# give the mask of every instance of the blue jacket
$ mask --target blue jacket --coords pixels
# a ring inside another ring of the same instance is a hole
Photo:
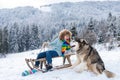
[[[53,51],[54,49],[58,54],[60,57],[62,54],[61,50],[63,42],[64,41],[62,41],[58,38],[55,39],[55,40],[49,43],[49,47],[50,45]]]

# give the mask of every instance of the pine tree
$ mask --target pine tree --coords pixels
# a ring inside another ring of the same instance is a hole
[[[98,43],[106,43],[108,40],[107,32],[108,32],[106,20],[102,19],[104,20],[102,20],[98,22],[98,26],[96,26],[96,32],[98,40],[97,39]]]
[[[70,30],[72,34],[72,38],[73,38],[77,37],[77,33],[76,28],[75,26],[72,26],[71,30]]]
[[[10,27],[9,40],[9,52],[14,53],[14,52],[18,52],[18,40],[17,42],[18,38],[17,40],[18,30],[18,24],[16,23],[15,22],[11,28]]]
[[[2,29],[0,27],[0,53],[3,53],[2,41]]]
[[[25,42],[26,50],[29,50],[30,44],[30,34],[29,29],[30,31],[29,26],[27,26],[25,32]]]
[[[107,21],[110,22],[112,21],[112,13],[110,11],[108,15]]]
[[[3,46],[4,45],[3,42],[3,31],[0,27],[0,59],[2,57],[6,57],[6,56],[3,49],[4,49]]]
[[[20,52],[24,51],[24,43],[23,42],[24,38],[23,37],[25,32],[23,27],[19,29],[17,37],[18,49],[19,53]]]
[[[3,51],[5,54],[8,53],[8,43],[9,45],[8,38],[8,30],[7,25],[5,28],[4,26],[3,33]]]
[[[94,29],[94,25],[93,18],[90,18],[90,22],[88,24],[88,29],[89,31],[93,31]]]
[[[109,25],[107,25],[110,38],[110,41],[114,41],[112,40],[115,39],[117,35],[117,29],[116,22],[116,18],[117,17],[113,16],[110,12],[107,20],[108,21],[107,24]]]
[[[91,17],[89,24],[88,22],[88,27],[83,37],[88,41],[90,45],[92,45],[96,43],[97,42],[97,38],[96,35],[94,31],[95,24],[92,18]]]
[[[39,48],[40,44],[40,42],[38,32],[38,28],[35,24],[33,25],[32,26],[31,32],[30,37],[31,35],[30,40],[30,48],[31,50]]]
[[[117,34],[117,40],[120,41],[120,29],[118,29]]]

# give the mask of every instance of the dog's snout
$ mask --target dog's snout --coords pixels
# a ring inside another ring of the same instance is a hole
[[[75,45],[70,46],[73,47],[75,47]]]

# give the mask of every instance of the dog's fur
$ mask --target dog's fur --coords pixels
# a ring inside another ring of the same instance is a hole
[[[97,75],[102,74],[104,72],[108,78],[111,78],[115,76],[115,74],[105,69],[104,63],[96,50],[97,49],[95,49],[90,45],[89,45],[87,41],[83,39],[76,38],[72,45],[74,45],[76,46],[72,48],[76,51],[77,61],[69,68],[74,68],[76,72],[81,72],[85,70],[87,70],[91,71]]]

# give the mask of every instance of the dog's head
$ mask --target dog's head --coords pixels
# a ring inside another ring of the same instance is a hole
[[[75,39],[71,41],[71,45],[74,45],[73,50],[78,51],[78,50],[82,50],[87,44],[88,46],[88,42],[84,39],[79,38],[75,38]]]

